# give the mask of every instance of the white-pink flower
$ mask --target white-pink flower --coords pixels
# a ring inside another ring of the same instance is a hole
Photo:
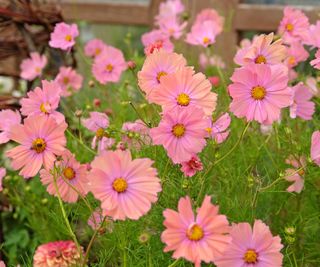
[[[24,79],[30,81],[34,80],[36,77],[40,77],[44,68],[45,67],[47,63],[47,59],[45,55],[41,55],[37,52],[33,52],[30,54],[30,58],[24,59],[21,64],[20,66],[21,72],[20,76]]]
[[[69,96],[73,93],[80,90],[82,85],[83,79],[83,77],[70,67],[60,67],[59,73],[58,74],[55,79],[55,83],[56,82],[60,85],[61,91],[61,95],[65,97]]]

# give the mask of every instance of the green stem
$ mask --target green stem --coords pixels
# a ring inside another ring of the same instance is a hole
[[[78,138],[68,129],[65,131],[74,139],[83,146],[86,150],[95,155],[96,155],[96,152],[92,149],[87,146],[83,141]]]
[[[168,267],[173,267],[177,265],[177,264],[180,260],[180,258],[179,258],[175,260],[172,264],[168,265]]]
[[[133,109],[136,113],[137,115],[143,122],[148,128],[151,128],[150,124],[145,121],[141,115],[137,110],[133,103],[130,101],[129,102],[129,103]]]

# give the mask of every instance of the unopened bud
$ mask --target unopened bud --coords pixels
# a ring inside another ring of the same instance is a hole
[[[133,61],[131,60],[127,62],[127,64],[128,68],[132,70],[136,68],[136,63]]]

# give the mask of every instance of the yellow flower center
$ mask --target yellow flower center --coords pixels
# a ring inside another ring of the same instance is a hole
[[[256,86],[252,88],[251,93],[252,98],[256,100],[260,100],[264,99],[265,95],[266,95],[266,91],[264,87],[260,86]]]
[[[289,32],[293,31],[294,27],[291,23],[288,23],[285,27],[288,32]]]
[[[70,81],[68,77],[64,77],[63,79],[63,83],[64,85],[68,85]]]
[[[182,137],[185,133],[186,130],[184,125],[182,124],[177,124],[173,126],[172,131],[173,135],[177,137],[178,138]]]
[[[48,103],[42,103],[40,106],[40,111],[46,114],[48,114],[48,112],[47,108],[50,108],[50,104]]]
[[[101,53],[101,49],[100,48],[96,48],[95,50],[95,54],[96,56],[100,54]]]
[[[70,42],[72,41],[72,36],[70,35],[66,35],[65,37],[65,41]]]
[[[178,95],[177,99],[177,103],[181,106],[188,106],[190,102],[190,98],[187,94],[183,93],[182,93]]]
[[[160,78],[163,76],[167,75],[167,73],[163,71],[160,71],[157,75],[157,80],[159,84],[160,82]]]
[[[199,225],[195,224],[194,224],[190,226],[187,231],[187,238],[188,236],[189,240],[194,241],[198,241],[202,239],[204,235],[203,230]]]
[[[68,179],[69,180],[70,180],[74,179],[76,174],[75,173],[74,169],[70,167],[66,167],[63,171],[63,173],[64,177]]]
[[[247,263],[256,263],[258,261],[258,257],[257,253],[253,250],[252,249],[248,249],[245,254],[243,259],[245,259],[243,260]]]
[[[212,128],[209,127],[205,129],[210,135],[212,132]]]
[[[106,67],[106,69],[108,72],[112,72],[113,68],[113,65],[112,64],[108,64]]]
[[[296,61],[294,56],[290,56],[288,59],[288,60],[289,65],[293,65],[297,62]]]
[[[45,140],[41,138],[36,138],[32,143],[32,149],[36,151],[38,154],[43,152],[45,150],[46,146]]]
[[[99,128],[96,132],[96,137],[100,139],[104,136],[104,129],[103,128]]]
[[[35,72],[39,74],[41,73],[41,68],[39,67],[35,67]]]
[[[204,37],[203,40],[203,44],[207,45],[208,44],[210,43],[210,39],[208,37]]]
[[[302,169],[298,171],[298,174],[301,176],[303,176],[305,173],[306,172]]]
[[[114,190],[119,193],[121,193],[125,191],[126,191],[126,190],[128,186],[128,185],[125,179],[123,178],[116,178],[113,183],[112,185]]]
[[[261,64],[264,63],[265,64],[266,62],[266,58],[262,55],[258,55],[255,60],[256,65],[257,64]]]

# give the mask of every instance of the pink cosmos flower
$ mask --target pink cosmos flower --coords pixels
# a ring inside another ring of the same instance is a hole
[[[178,39],[183,35],[183,31],[186,27],[187,26],[187,22],[180,23],[175,16],[171,18],[168,18],[160,20],[159,21],[159,27],[162,32],[169,36],[175,38],[173,39]]]
[[[260,220],[255,220],[253,230],[249,223],[244,223],[234,224],[230,234],[232,238],[232,241],[223,254],[223,256],[216,260],[215,263],[218,267],[257,267],[281,267],[282,265],[283,256],[280,251],[283,247],[279,236],[273,236],[268,226]]]
[[[255,35],[252,41],[246,38],[241,40],[240,45],[234,58],[234,62],[239,65],[242,66],[246,64],[246,63],[244,60],[244,58],[247,53],[251,48],[253,41],[259,36]]]
[[[294,94],[293,97],[293,102],[290,107],[290,117],[292,118],[296,118],[297,116],[305,120],[311,120],[313,115],[315,111],[315,103],[312,102],[311,99],[314,96],[302,82],[301,82],[291,88]]]
[[[168,35],[164,33],[160,30],[153,30],[151,31],[143,34],[141,38],[143,44],[145,48],[145,51],[144,49],[146,55],[152,54],[154,51],[162,49],[168,52],[173,52],[174,48],[174,46],[170,40]]]
[[[188,43],[194,45],[200,45],[204,47],[207,47],[215,43],[216,36],[218,35],[218,31],[214,22],[209,20],[201,23],[195,24],[191,27],[191,32],[187,34],[186,41]]]
[[[139,150],[142,146],[143,145],[150,145],[151,143],[151,139],[149,135],[149,128],[145,125],[143,121],[139,120],[134,121],[136,122],[127,122],[123,124],[122,129],[125,133],[122,137],[122,142],[127,145],[130,149],[135,148],[133,149]]]
[[[84,49],[86,57],[87,56],[92,57],[94,58],[101,55],[102,53],[103,55],[107,46],[102,40],[98,39],[93,39],[89,41],[86,44]]]
[[[61,90],[61,95],[65,97],[70,96],[73,92],[78,91],[80,90],[82,85],[83,79],[83,77],[70,67],[60,67],[59,74],[56,76],[55,81],[60,86]]]
[[[288,6],[284,8],[284,16],[281,21],[278,29],[278,33],[281,35],[284,42],[289,44],[296,41],[306,40],[308,38],[309,22],[308,17],[300,10],[299,10]]]
[[[50,38],[49,45],[54,48],[59,48],[63,50],[68,50],[68,51],[73,47],[75,43],[75,39],[79,34],[78,28],[76,24],[73,24],[69,25],[63,22],[56,24],[54,30],[51,34]]]
[[[77,248],[76,244],[72,241],[57,241],[44,244],[40,245],[36,250],[33,259],[33,266],[36,267],[75,267],[80,261],[81,257],[80,253]],[[83,255],[83,248],[81,248],[81,252]]]
[[[287,68],[281,65],[273,65],[271,66],[263,64],[249,64],[242,68],[236,69],[230,80],[234,81],[228,88],[231,96],[233,100],[230,106],[230,110],[238,117],[245,117],[249,121],[255,120],[264,124],[269,124],[279,119],[281,109],[288,106],[292,103],[292,90],[287,86],[288,82],[288,77]]]
[[[165,76],[169,74],[174,73],[181,68],[185,67],[187,63],[185,58],[180,54],[168,52],[164,50],[159,51],[154,53],[147,56],[142,68],[138,73],[138,82],[139,86],[146,94],[147,99],[151,102],[150,96],[153,91],[158,91],[160,84],[161,79]]]
[[[228,234],[230,229],[226,215],[219,215],[219,207],[211,204],[211,196],[206,196],[200,208],[197,209],[197,215],[194,214],[189,196],[184,198],[180,198],[178,205],[178,212],[170,209],[164,210],[163,215],[165,218],[164,225],[166,228],[162,234],[161,237],[162,242],[166,244],[163,252],[174,251],[172,258],[184,258],[194,263],[196,267],[200,267],[203,260],[205,263],[214,262],[216,258],[220,257],[231,240]]]
[[[187,109],[179,107],[174,108],[169,112],[165,112],[158,126],[158,127],[150,129],[150,135],[155,145],[163,145],[172,161],[175,163],[180,163],[189,161],[192,156],[202,151],[206,143],[205,138],[207,134],[206,130],[207,126],[207,121],[204,116],[203,110],[192,106]]]
[[[61,159],[58,159],[55,163],[57,177],[55,178],[61,199],[66,202],[73,203],[77,201],[79,197],[78,192],[84,196],[87,192],[87,189],[89,181],[87,177],[87,166],[76,161],[75,157],[69,150],[65,150],[61,156]],[[54,178],[52,174],[56,171],[52,168],[50,169],[42,169],[40,172],[40,178],[43,185],[47,187],[47,192],[52,195],[57,196],[57,191],[54,182]]]
[[[304,44],[311,45],[309,46],[320,48],[320,21],[318,20],[315,25],[310,25],[308,33],[308,36],[305,41],[304,39]]]
[[[199,58],[199,63],[201,67],[203,70],[210,66],[214,66],[221,69],[225,69],[226,65],[222,58],[218,55],[213,55],[209,57],[209,56],[204,53],[200,53]]]
[[[289,192],[295,192],[300,193],[302,190],[304,186],[304,177],[305,171],[302,169],[298,171],[301,167],[305,167],[306,165],[306,158],[302,155],[298,160],[296,159],[292,156],[290,156],[287,160],[286,158],[286,163],[293,166],[294,170],[293,168],[286,169],[285,174],[285,179],[290,182],[294,182],[292,185],[287,188],[288,193]]]
[[[315,78],[313,77],[307,77],[306,80],[306,85],[310,91],[311,91],[314,96],[319,97],[320,97],[320,77]]]
[[[122,72],[127,69],[127,65],[123,55],[122,51],[113,47],[109,46],[105,48],[105,49],[103,54],[96,58],[93,64],[92,71],[93,75],[100,83],[105,84],[108,82],[119,82]]]
[[[6,176],[6,169],[1,167],[0,170],[0,192],[3,190],[2,183],[3,178]]]
[[[216,30],[217,34],[219,34],[221,33],[223,29],[224,19],[222,16],[220,16],[216,10],[211,8],[206,8],[208,9],[204,9],[199,13],[198,14],[194,23],[194,25],[197,24],[201,24],[206,21],[210,21],[214,23],[214,27]]]
[[[180,14],[186,9],[181,1],[182,0],[168,0],[164,2],[162,2],[160,3],[159,8],[159,14],[155,17],[156,23],[157,25],[161,21],[175,17],[176,17]]]
[[[320,49],[318,49],[315,55],[316,58],[311,61],[310,62],[311,66],[312,66],[317,69],[320,69]]]
[[[0,267],[6,267],[5,263],[2,261],[0,261]]]
[[[210,122],[211,126],[206,130],[208,131],[210,136],[214,139],[217,144],[219,144],[225,141],[229,135],[230,132],[231,131],[226,129],[230,126],[231,120],[230,114],[226,113],[221,116],[214,122],[210,120]]]
[[[24,124],[15,125],[11,127],[9,135],[10,139],[20,144],[16,147],[6,152],[7,157],[12,158],[12,168],[15,170],[20,170],[19,174],[26,178],[35,176],[43,165],[47,169],[51,168],[56,159],[55,155],[62,155],[63,151],[65,150],[66,140],[64,133],[68,125],[64,122],[59,124],[51,117],[39,116],[35,115],[29,117],[24,120]]]
[[[285,64],[290,68],[292,68],[298,65],[298,63],[302,62],[308,59],[309,55],[309,54],[305,49],[303,45],[299,42],[292,42],[290,46],[287,51],[287,57],[285,61]]]
[[[193,68],[181,68],[174,73],[166,75],[162,77],[161,82],[157,91],[150,97],[154,103],[161,105],[164,111],[164,112],[172,110],[176,107],[180,107],[183,109],[188,109],[193,106],[203,109],[205,115],[210,116],[215,109],[217,100],[217,94],[212,92],[211,91],[212,86],[210,82],[206,78],[204,74],[200,73],[194,74]]]
[[[1,110],[0,113],[0,144],[2,144],[6,143],[10,140],[9,135],[9,134],[11,127],[17,124],[20,124],[21,120],[21,117],[19,112],[18,111],[14,111],[7,109],[5,110]]]
[[[184,174],[186,176],[191,177],[195,175],[198,171],[202,171],[203,169],[203,165],[200,159],[197,155],[193,155],[190,160],[181,163],[181,170]]]
[[[22,115],[26,116],[37,115],[54,118],[58,123],[65,121],[64,115],[56,110],[59,107],[61,88],[57,83],[53,81],[49,82],[43,79],[42,84],[42,90],[40,87],[36,87],[33,91],[28,92],[27,97],[20,100],[21,107],[21,111]]]
[[[97,199],[101,201],[101,207],[106,215],[110,216],[114,219],[121,220],[128,218],[136,220],[148,212],[151,208],[151,204],[157,202],[157,193],[161,191],[160,181],[157,177],[157,170],[152,167],[153,161],[146,158],[133,160],[129,151],[104,151],[91,162],[92,169],[89,174],[89,178],[91,181],[91,191]]]
[[[46,65],[47,63],[47,59],[45,55],[41,56],[38,52],[33,52],[30,54],[30,58],[24,59],[21,64],[20,66],[21,72],[20,77],[26,80],[31,81],[35,79],[36,77],[40,77],[42,73],[42,71]]]
[[[311,158],[319,167],[320,165],[320,131],[316,131],[312,134],[311,147]]]

